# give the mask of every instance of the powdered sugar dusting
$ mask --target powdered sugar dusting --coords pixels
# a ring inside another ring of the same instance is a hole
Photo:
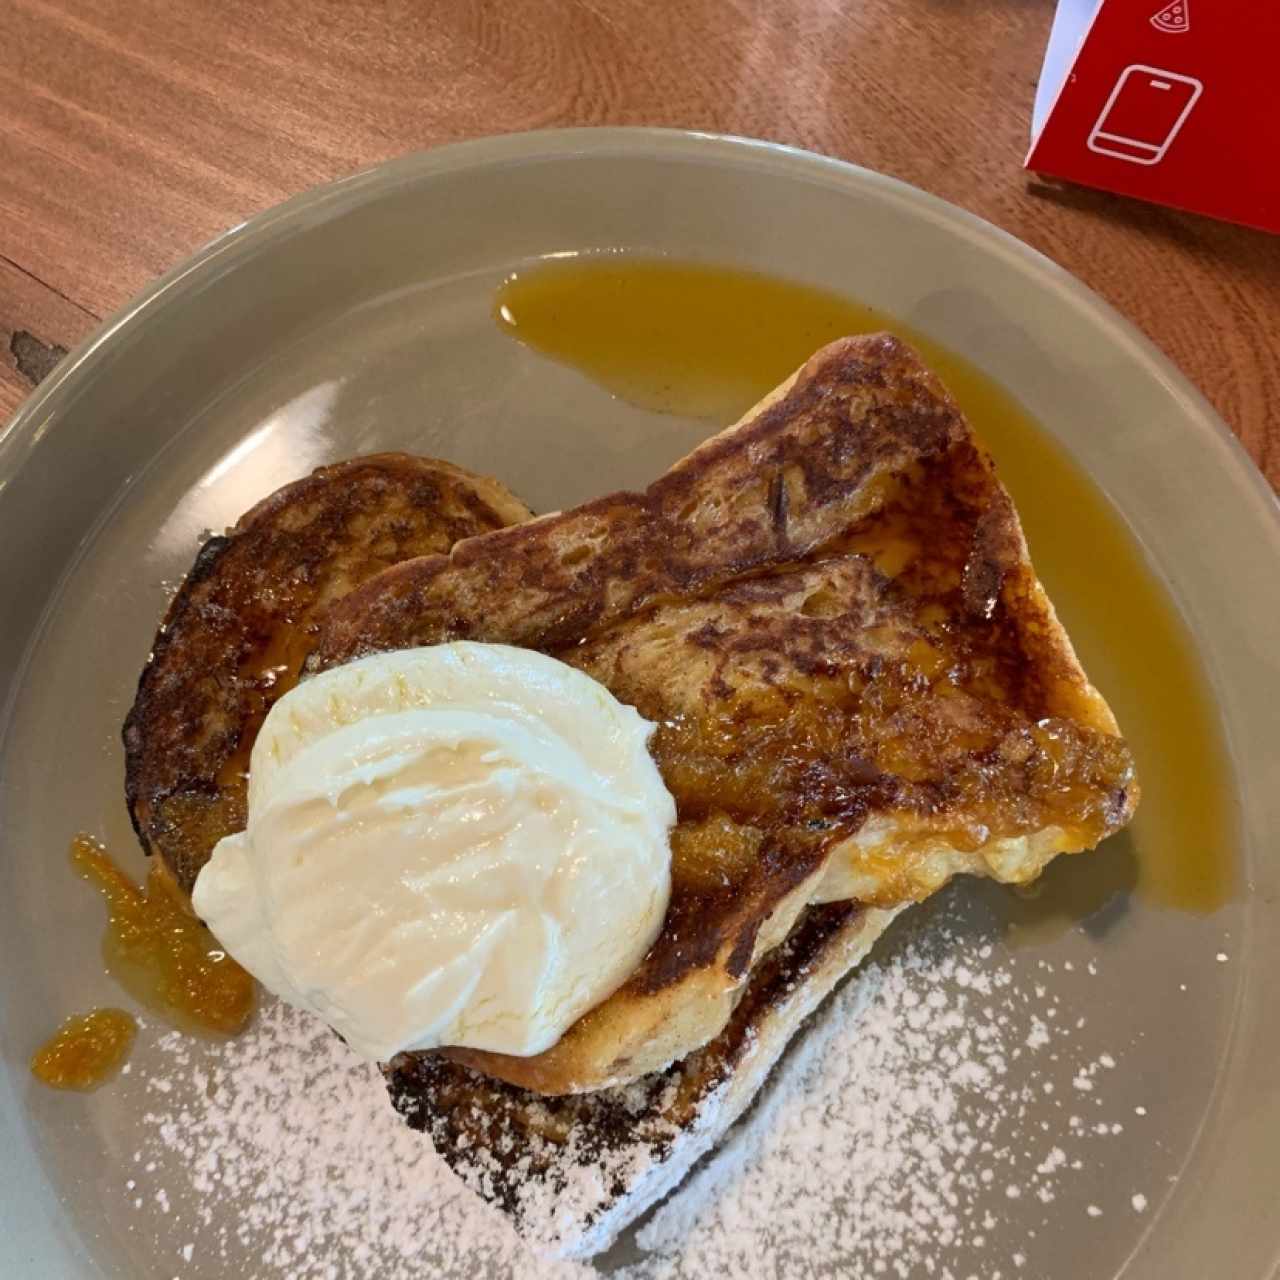
[[[641,1229],[637,1242],[652,1254],[681,1256],[680,1274],[734,1278],[769,1273],[805,1240],[821,1240],[824,1261],[836,1274],[967,1275],[1021,1267],[1036,1254],[1034,1239],[993,1266],[993,1232],[1007,1226],[1025,1196],[1048,1206],[1072,1170],[1065,1146],[1080,1152],[1095,1134],[1074,1134],[1067,1120],[1044,1127],[1046,1110],[1061,1109],[1011,1064],[1028,1052],[1043,1055],[1037,1069],[1071,1071],[1071,1030],[1057,999],[1044,990],[1029,999],[1009,968],[997,966],[988,952],[978,981],[944,938],[941,949],[912,947],[886,963],[874,963],[839,993],[823,1021],[782,1067],[767,1103],[731,1137],[722,1156],[700,1172]],[[652,1259],[637,1269],[637,1278],[669,1274]],[[1089,1079],[1098,1064],[1083,1061],[1074,1067]]]
[[[717,1280],[781,1273],[820,1240],[823,1265],[841,1273],[895,1276],[1039,1273],[1047,1268],[1041,1241],[1028,1227],[1028,1202],[1045,1215],[1068,1188],[1080,1193],[1121,1127],[1106,1114],[1105,1086],[1125,1047],[1091,1058],[1078,1045],[1080,1011],[1063,1004],[1040,967],[937,929],[923,942],[901,945],[848,982],[783,1062],[759,1104],[692,1178],[641,1225],[631,1246],[619,1246],[611,1267],[627,1280],[713,1277]],[[160,1041],[160,1069],[133,1072],[126,1085],[146,1098],[139,1147],[121,1174],[130,1198],[165,1206],[151,1221],[179,1276],[267,1276],[315,1280],[492,1274],[552,1280],[591,1275],[588,1264],[536,1260],[500,1213],[477,1198],[392,1111],[379,1072],[353,1057],[325,1027],[280,1005],[267,1005],[248,1034],[214,1051],[171,1033]],[[1147,1209],[1136,1195],[1128,1213]]]
[[[421,1137],[407,1128],[391,1109],[379,1071],[351,1054],[325,1026],[276,1002],[265,1007],[251,1031],[224,1047],[211,1071],[199,1061],[199,1047],[174,1032],[160,1043],[174,1077],[186,1077],[195,1085],[180,1108],[167,1109],[166,1079],[153,1075],[146,1081],[152,1107],[143,1114],[144,1145],[134,1156],[133,1180],[148,1188],[147,1164],[170,1180],[174,1231],[192,1245],[187,1274],[225,1274],[229,1265],[245,1260],[243,1274],[322,1280],[353,1280],[373,1274],[392,1280],[437,1273],[469,1275],[489,1265],[495,1273],[550,1277],[574,1274],[575,1268],[534,1263],[503,1217],[465,1189]]]

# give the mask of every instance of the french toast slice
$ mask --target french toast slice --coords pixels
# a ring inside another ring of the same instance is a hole
[[[391,453],[361,457],[323,468],[276,491],[247,512],[227,534],[206,541],[164,617],[123,729],[126,758],[126,796],[133,824],[146,852],[158,854],[177,885],[187,894],[219,839],[244,828],[249,755],[256,733],[272,703],[296,683],[303,660],[315,641],[319,615],[334,601],[389,566],[409,558],[447,551],[454,542],[531,517],[531,513],[501,483],[444,462]]]
[[[807,907],[785,940],[755,967],[726,1026],[710,1043],[664,1070],[627,1084],[585,1094],[544,1097],[494,1079],[438,1055],[402,1054],[383,1068],[393,1105],[410,1126],[429,1135],[436,1150],[467,1186],[507,1214],[533,1251],[546,1256],[588,1258],[608,1248],[620,1231],[677,1186],[701,1156],[711,1149],[748,1107],[792,1038],[845,974],[858,965],[902,908],[877,909],[846,902]]]
[[[906,345],[885,334],[843,339],[821,350],[758,407],[639,493],[625,493],[457,543],[449,554],[408,561],[371,578],[327,612],[308,669],[322,669],[374,652],[467,638],[535,647],[587,671],[658,726],[650,748],[677,805],[671,898],[662,932],[636,973],[544,1053],[525,1058],[460,1049],[442,1051],[452,1061],[545,1095],[595,1090],[653,1074],[723,1031],[753,967],[786,937],[808,903],[845,900],[887,909],[926,897],[959,871],[1026,883],[1057,853],[1086,849],[1128,822],[1139,796],[1131,757],[1107,705],[1089,683],[1032,567],[1016,513],[986,453],[943,386]]]

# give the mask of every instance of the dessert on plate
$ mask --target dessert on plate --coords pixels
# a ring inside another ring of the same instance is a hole
[[[475,1191],[502,1208],[539,1251],[588,1257],[675,1184],[745,1108],[800,1025],[899,913],[963,872],[1026,884],[1056,855],[1090,848],[1130,820],[1139,796],[1131,758],[1104,698],[1090,685],[1031,565],[1015,509],[972,430],[937,378],[896,338],[870,334],[826,346],[750,413],[639,491],[535,518],[496,482],[432,461],[387,455],[331,466],[267,499],[202,553],[165,619],[125,728],[133,824],[233,955],[275,991],[324,1018],[358,1051],[381,1062],[395,1106]]]

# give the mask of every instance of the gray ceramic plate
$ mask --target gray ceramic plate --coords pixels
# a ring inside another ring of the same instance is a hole
[[[31,1086],[25,1059],[61,1012],[119,999],[96,962],[101,906],[68,874],[62,854],[69,833],[83,827],[128,850],[117,734],[166,589],[188,566],[201,531],[228,523],[265,492],[323,462],[375,448],[430,452],[497,475],[544,511],[649,478],[706,430],[632,409],[498,334],[487,315],[494,286],[512,267],[551,253],[619,246],[726,262],[830,286],[903,317],[996,375],[1094,475],[1142,543],[1197,638],[1228,739],[1244,841],[1245,890],[1211,918],[1138,910],[1100,943],[1075,930],[1045,945],[1068,1004],[1090,1001],[1099,1027],[1137,1029],[1114,1104],[1163,1100],[1155,1134],[1127,1144],[1056,1210],[1027,1274],[1146,1277],[1269,1276],[1278,1257],[1280,1165],[1280,1038],[1272,979],[1280,969],[1275,833],[1280,830],[1280,529],[1272,494],[1200,395],[1130,326],[1052,264],[988,225],[896,182],[841,164],[773,146],[690,134],[601,130],[502,137],[407,158],[296,199],[234,231],[164,278],[65,361],[0,436],[0,665],[6,683],[0,763],[0,932],[4,1062],[0,1083],[0,1272],[7,1276],[165,1276],[180,1268],[162,1216],[133,1213],[121,1176],[137,1121],[126,1089],[70,1099]],[[1148,1211],[1089,1224],[1080,1206],[1106,1195],[1143,1185]],[[1108,990],[1072,989],[1065,965],[1103,946]],[[259,1274],[257,1261],[195,1257],[182,1275]]]

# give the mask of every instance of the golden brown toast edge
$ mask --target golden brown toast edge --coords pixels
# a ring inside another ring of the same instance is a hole
[[[875,482],[969,437],[967,425],[940,382],[903,342],[882,334],[843,339],[823,348],[744,416],[678,461],[643,492],[617,492],[473,542],[459,542],[449,553],[406,562],[368,582],[329,614],[307,669],[320,670],[373,652],[463,638],[553,648],[573,644],[663,595],[710,587],[778,559],[800,557],[873,508],[883,495]],[[782,432],[831,384],[840,382],[865,391],[849,415],[858,417],[859,438],[834,441],[803,429],[785,441],[799,460],[788,468],[769,452]],[[791,499],[801,470],[809,471],[820,487],[804,495],[809,519],[797,525]],[[431,591],[447,574],[455,585],[465,575],[470,594],[435,599]],[[452,618],[438,614],[441,603],[459,607]],[[725,501],[698,498],[719,491]],[[595,561],[607,558],[608,574]]]
[[[158,854],[176,885],[187,895],[218,839],[244,827],[248,754],[266,711],[295,681],[318,628],[318,612],[371,576],[404,559],[447,550],[455,541],[530,517],[527,509],[498,482],[445,462],[389,453],[356,458],[320,469],[273,492],[247,511],[226,535],[206,541],[162,621],[123,729],[126,758],[126,797],[134,827],[146,852]]]

